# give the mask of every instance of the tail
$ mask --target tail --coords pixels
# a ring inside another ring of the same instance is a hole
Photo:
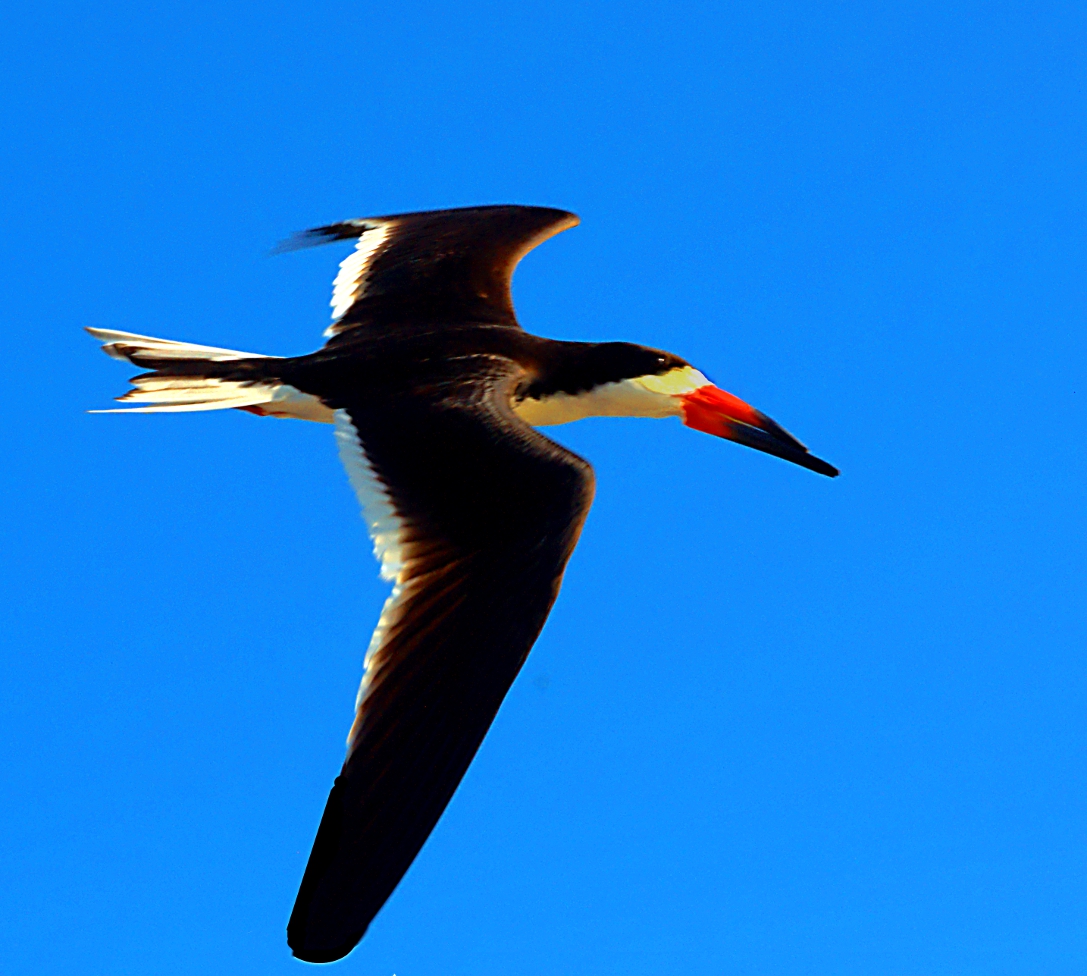
[[[168,340],[111,330],[86,328],[93,337],[103,342],[103,351],[113,358],[150,370],[132,379],[133,389],[116,399],[120,402],[147,405],[90,411],[94,413],[134,412],[149,413],[189,412],[225,409],[240,409],[264,416],[286,417],[332,423],[334,413],[318,399],[285,383],[275,375],[275,361],[281,358]]]

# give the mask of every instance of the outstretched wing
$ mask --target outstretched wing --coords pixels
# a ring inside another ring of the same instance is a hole
[[[389,326],[405,321],[483,322],[517,327],[510,287],[512,275],[517,264],[528,251],[552,236],[579,223],[575,215],[557,209],[510,205],[463,208],[357,219],[307,230],[285,241],[280,250],[292,250],[340,240],[356,240],[356,250],[341,263],[332,298],[333,323],[325,332],[332,336],[361,325]]]
[[[415,857],[455,791],[547,617],[592,499],[593,479],[589,465],[518,420],[509,407],[510,386],[520,377],[519,366],[482,355],[476,360],[459,359],[442,381],[427,385],[428,393],[380,394],[336,404],[339,448],[363,507],[385,576],[396,581],[371,643],[346,760],[329,797],[288,928],[288,941],[296,957],[313,962],[333,961],[347,954],[358,942]]]

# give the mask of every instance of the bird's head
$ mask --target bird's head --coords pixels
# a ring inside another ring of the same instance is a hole
[[[810,453],[805,446],[777,423],[741,399],[717,387],[704,374],[674,354],[630,343],[611,342],[607,343],[548,343],[549,365],[519,390],[512,407],[521,418],[535,426],[555,425],[593,416],[679,417],[686,426],[769,453],[829,477],[838,476],[838,470]]]
[[[650,390],[674,397],[678,414],[686,426],[768,453],[829,477],[837,477],[838,469],[810,453],[806,446],[773,420],[738,397],[721,389],[708,380],[701,372],[688,364],[674,366],[663,373],[640,377],[634,381]]]

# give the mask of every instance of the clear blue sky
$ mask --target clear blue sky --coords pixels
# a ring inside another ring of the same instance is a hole
[[[1087,736],[1084,595],[1087,243],[1087,13],[1074,3],[382,3],[40,3],[3,13],[0,165],[5,423],[1,426],[0,876],[4,973],[268,975],[303,971],[283,942],[286,920],[347,731],[364,650],[385,593],[328,428],[234,414],[94,417],[133,370],[104,358],[80,328],[90,324],[276,354],[306,353],[320,343],[339,249],[267,257],[288,232],[350,216],[495,202],[544,204],[578,211],[584,223],[528,257],[514,284],[527,328],[556,338],[633,340],[673,350],[786,426],[844,472],[836,482],[664,421],[589,421],[554,432],[597,467],[598,497],[553,616],[446,816],[362,944],[336,971],[381,976],[551,974],[1058,976],[1087,972]]]

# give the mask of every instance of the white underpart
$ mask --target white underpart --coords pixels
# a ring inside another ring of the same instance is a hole
[[[381,577],[394,583],[392,591],[386,601],[364,658],[364,673],[357,696],[356,711],[361,706],[371,681],[375,658],[384,640],[402,594],[403,552],[404,523],[396,511],[388,492],[371,465],[355,427],[346,411],[336,410],[335,415],[335,433],[340,457],[360,504],[374,547],[374,553],[381,566]]]
[[[256,412],[263,416],[270,416],[285,419],[295,419],[323,423],[334,423],[334,411],[323,403],[319,398],[302,392],[287,383],[268,388],[272,394],[271,399],[254,405]]]
[[[638,377],[601,385],[591,390],[575,394],[557,393],[538,399],[526,399],[513,403],[513,409],[522,420],[534,426],[558,425],[590,417],[613,416],[661,418],[683,415],[680,397],[710,384],[709,380],[692,366],[674,368],[663,374]]]
[[[367,282],[373,260],[392,232],[393,223],[385,221],[366,220],[357,222],[362,234],[357,242],[355,251],[340,264],[340,269],[334,281],[333,294],[331,301],[333,324],[325,332],[326,336],[334,335],[341,331],[337,324],[339,320],[354,303],[365,294]]]

